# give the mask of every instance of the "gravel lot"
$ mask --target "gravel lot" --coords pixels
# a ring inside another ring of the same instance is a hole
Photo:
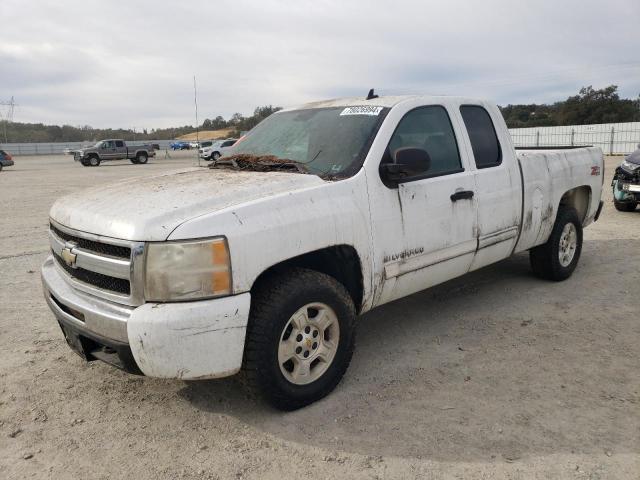
[[[360,319],[356,352],[347,376],[331,396],[305,409],[285,414],[247,398],[235,379],[196,382],[170,381],[130,376],[98,362],[86,364],[68,348],[42,297],[39,269],[47,254],[47,214],[55,198],[86,186],[193,164],[193,152],[179,152],[141,166],[117,161],[97,168],[83,168],[68,157],[17,157],[15,166],[0,172],[0,478],[137,478],[271,479],[296,478],[502,478],[639,479],[640,475],[640,314],[638,291],[640,283],[640,212],[621,213],[614,210],[608,183],[619,158],[607,159],[605,205],[600,221],[586,230],[581,262],[572,278],[558,285],[538,280],[531,275],[525,254],[375,310]]]

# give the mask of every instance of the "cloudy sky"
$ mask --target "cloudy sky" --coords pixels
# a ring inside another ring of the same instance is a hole
[[[256,106],[267,104],[289,106],[312,100],[364,94],[372,86],[381,94],[440,94],[488,97],[500,103],[552,102],[576,93],[581,86],[619,84],[622,97],[635,98],[640,92],[640,2],[636,0],[465,0],[415,1],[319,0],[189,1],[135,0],[121,1],[83,0],[0,0],[0,100],[17,99],[14,121],[113,127],[147,128],[194,124],[193,75],[197,77],[200,120],[222,114],[226,119],[235,112],[250,114]]]

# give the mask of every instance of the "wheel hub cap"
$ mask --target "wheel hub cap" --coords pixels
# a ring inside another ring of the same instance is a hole
[[[339,324],[336,314],[328,305],[321,303],[311,303],[302,307],[292,315],[283,330],[278,348],[278,362],[282,373],[289,382],[298,385],[303,385],[313,382],[322,376],[330,366],[336,354],[339,341]]]
[[[567,223],[564,228],[561,235],[558,253],[559,261],[563,267],[568,267],[574,258],[577,246],[577,231],[575,225],[572,223]]]

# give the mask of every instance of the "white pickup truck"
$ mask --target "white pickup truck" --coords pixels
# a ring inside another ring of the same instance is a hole
[[[603,153],[597,148],[516,152],[499,110],[492,104],[472,98],[412,96],[333,100],[308,104],[271,115],[239,141],[230,153],[207,168],[192,168],[90,189],[57,200],[50,212],[51,255],[41,268],[45,297],[71,347],[87,360],[99,359],[124,369],[154,377],[196,379],[223,377],[243,371],[250,386],[278,409],[297,409],[327,395],[338,383],[348,367],[354,348],[356,316],[376,307],[528,250],[534,273],[549,280],[564,280],[572,274],[580,258],[583,228],[596,220],[602,207]]]

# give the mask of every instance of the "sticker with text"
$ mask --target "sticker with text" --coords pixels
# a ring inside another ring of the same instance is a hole
[[[384,108],[380,106],[353,106],[351,107],[346,107],[340,114],[340,116],[353,115],[368,115],[375,116],[379,115]]]

